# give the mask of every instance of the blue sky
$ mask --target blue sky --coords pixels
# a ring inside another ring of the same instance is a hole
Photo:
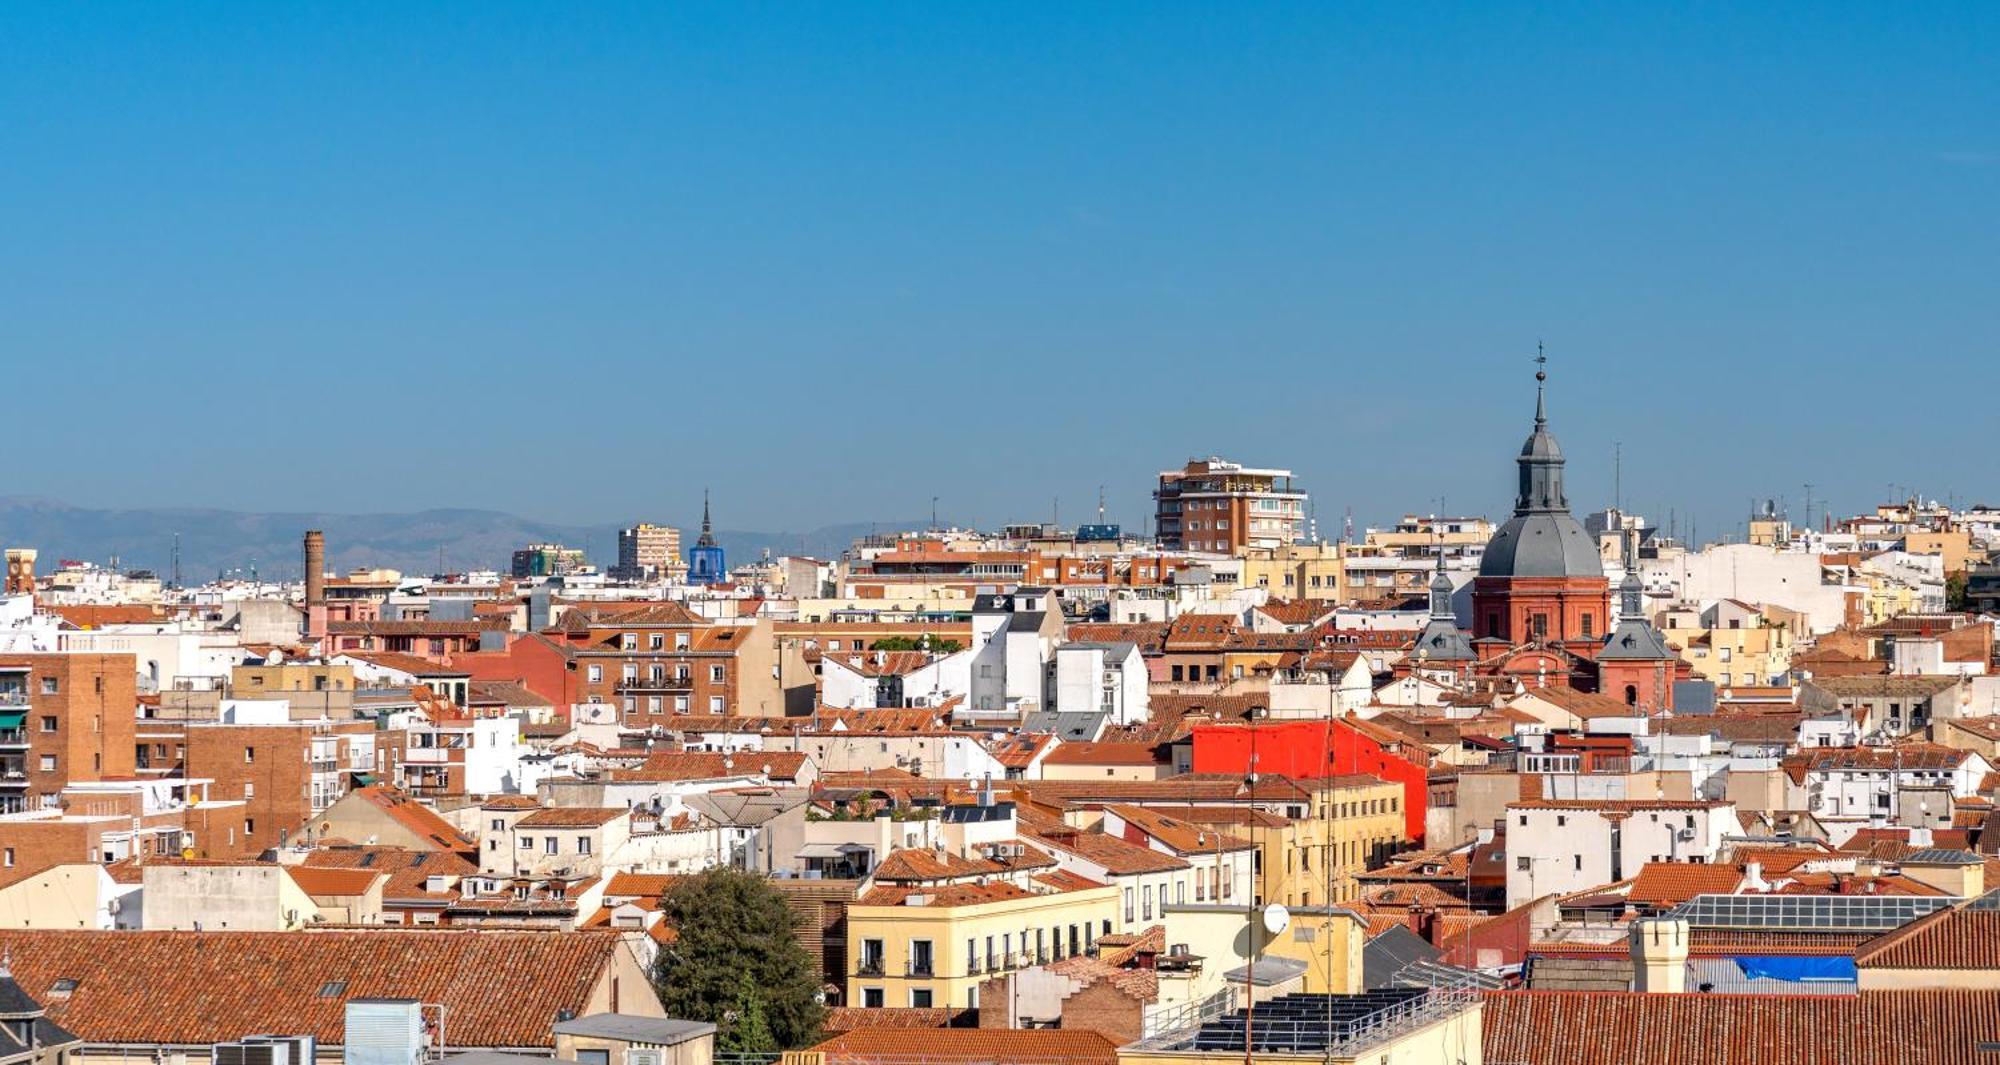
[[[706,482],[725,526],[772,529],[925,514],[932,494],[960,521],[1082,515],[1104,484],[1113,518],[1139,525],[1154,471],[1209,452],[1296,469],[1329,529],[1347,505],[1367,524],[1410,510],[1503,511],[1531,404],[1534,342],[1549,343],[1553,412],[1579,510],[1609,502],[1613,443],[1622,440],[1627,503],[1733,527],[1753,496],[1815,494],[1858,509],[1900,485],[1996,501],[1987,390],[2000,330],[2000,6],[1966,5],[985,5],[490,5],[60,5],[7,12],[0,88],[0,353],[33,392],[10,403],[8,490],[92,505],[377,510],[468,504],[556,520],[693,519]]]

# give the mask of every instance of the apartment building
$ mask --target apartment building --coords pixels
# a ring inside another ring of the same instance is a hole
[[[573,686],[572,702],[597,701],[617,706],[626,727],[670,726],[673,715],[783,716],[784,704],[779,685],[775,641],[769,619],[722,624],[697,616],[680,603],[578,607],[568,610],[548,635],[559,641],[581,681]]]
[[[134,773],[134,740],[137,717],[136,660],[131,654],[65,653],[0,654],[0,810],[35,810],[53,802],[69,783],[133,777]]]
[[[1156,493],[1156,527],[1162,548],[1234,555],[1249,547],[1269,549],[1305,540],[1307,493],[1295,490],[1290,469],[1252,468],[1217,457],[1189,461],[1182,469],[1160,471]]]
[[[679,528],[643,522],[618,531],[618,561],[609,574],[614,580],[629,581],[675,580],[685,576],[687,568],[681,557]]]

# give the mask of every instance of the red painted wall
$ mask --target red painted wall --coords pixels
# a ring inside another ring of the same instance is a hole
[[[1418,844],[1424,839],[1428,790],[1428,770],[1337,720],[1262,722],[1254,727],[1258,773],[1306,779],[1349,774],[1366,774],[1402,785],[1407,837]],[[1241,725],[1197,725],[1193,730],[1192,772],[1246,774],[1249,770],[1253,727]]]

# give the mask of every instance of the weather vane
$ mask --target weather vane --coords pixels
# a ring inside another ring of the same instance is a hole
[[[1545,365],[1547,361],[1544,344],[1538,340],[1537,347],[1537,355],[1535,359],[1538,365],[1537,376],[1537,381],[1546,380]]]

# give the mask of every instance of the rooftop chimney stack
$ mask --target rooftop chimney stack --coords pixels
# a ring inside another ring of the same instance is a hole
[[[322,639],[326,634],[327,614],[324,593],[324,535],[321,530],[306,530],[303,541],[306,625],[306,637],[315,640]]]

